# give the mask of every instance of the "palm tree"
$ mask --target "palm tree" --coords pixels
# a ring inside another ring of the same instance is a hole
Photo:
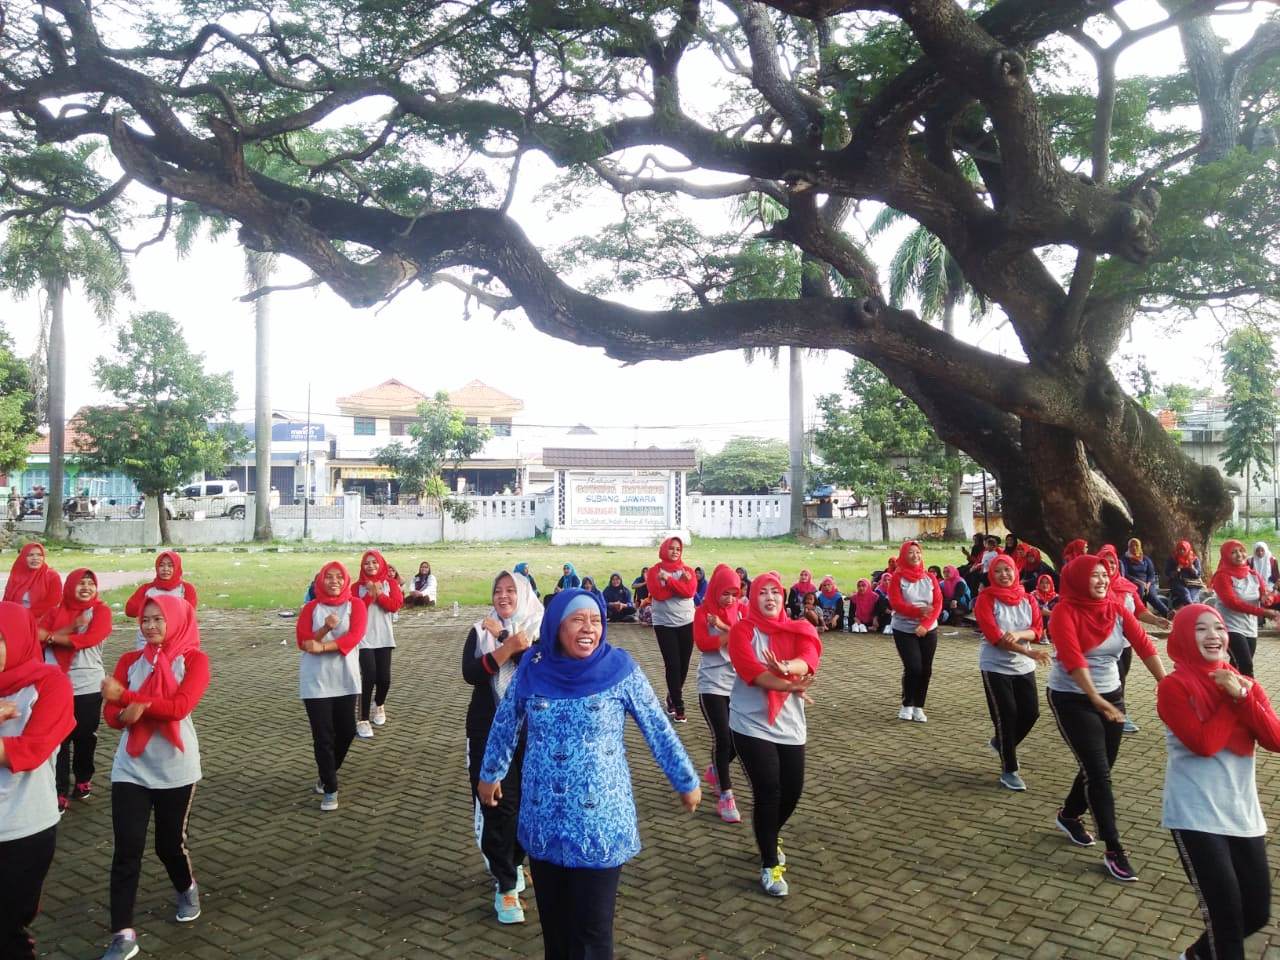
[[[980,294],[970,287],[959,264],[939,239],[922,226],[918,226],[909,233],[896,250],[890,262],[889,291],[892,306],[900,308],[910,294],[919,299],[922,318],[931,322],[940,321],[944,333],[954,335],[955,308],[968,295],[968,309],[972,317],[982,316],[988,308]],[[957,467],[949,481],[947,518],[944,535],[947,539],[962,540],[965,536],[960,507],[960,495],[963,482],[963,468]],[[899,211],[886,207],[875,219],[868,231],[868,236],[876,236],[904,217]],[[945,444],[945,456],[959,463],[961,454],[953,445]]]

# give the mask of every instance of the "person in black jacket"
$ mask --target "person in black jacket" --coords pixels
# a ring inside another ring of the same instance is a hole
[[[524,744],[522,735],[508,773],[502,782],[501,800],[493,807],[481,805],[476,793],[480,769],[491,726],[499,704],[515,676],[518,661],[538,635],[543,610],[527,578],[504,570],[494,580],[491,611],[483,620],[476,623],[468,633],[462,657],[462,677],[474,688],[466,717],[469,774],[474,806],[477,840],[495,885],[495,909],[499,923],[519,923],[524,921],[523,907],[518,895],[525,887],[523,860],[525,856],[517,838],[517,828]]]

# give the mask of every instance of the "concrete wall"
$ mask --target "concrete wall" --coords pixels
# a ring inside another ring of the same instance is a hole
[[[790,519],[790,494],[782,494],[763,496],[723,496],[690,494],[687,499],[688,527],[694,535],[711,538],[742,538],[751,539],[781,536],[789,533]]]

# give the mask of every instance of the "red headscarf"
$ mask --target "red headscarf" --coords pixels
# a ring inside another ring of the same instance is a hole
[[[885,572],[892,574],[895,570],[898,562],[898,559],[894,557],[890,557],[887,559]]]
[[[863,578],[858,580],[857,585],[858,589],[853,598],[855,617],[860,621],[869,620],[879,600],[878,596],[874,591],[869,579]],[[868,587],[864,592],[861,588],[864,584]]]
[[[1082,539],[1076,539],[1071,541],[1064,547],[1062,557],[1062,566],[1064,567],[1073,560],[1080,556],[1088,555],[1088,544],[1086,540]]]
[[[1141,600],[1138,587],[1124,576],[1116,548],[1109,543],[1098,550],[1096,556],[1101,559],[1107,569],[1110,581],[1110,589],[1118,598],[1123,599],[1124,595],[1129,594],[1134,596],[1136,611],[1140,611],[1145,605]]]
[[[21,604],[24,594],[28,596],[29,608],[37,619],[57,604],[61,593],[61,578],[44,560],[40,566],[34,569],[28,567],[27,558],[34,551],[39,550],[43,558],[48,556],[41,544],[30,541],[22,547],[11,567],[9,577],[4,588],[3,599]]]
[[[791,590],[795,592],[802,597],[805,595],[816,591],[817,586],[813,581],[810,569],[801,569],[798,580],[792,585]],[[805,578],[807,574],[808,579]]]
[[[990,593],[995,600],[1010,606],[1017,606],[1027,596],[1018,578],[1019,572],[1016,563],[1010,556],[1002,554],[993,559],[989,568],[989,585],[981,592],[985,594]],[[1005,587],[998,585],[990,574],[994,572],[997,566],[1007,566],[1013,571],[1013,582],[1011,586]]]
[[[1213,583],[1215,591],[1219,582],[1219,578],[1224,575],[1232,579],[1244,579],[1252,573],[1252,568],[1248,561],[1248,552],[1241,541],[1232,539],[1223,543],[1220,549],[1220,559],[1213,578]],[[1231,553],[1237,548],[1244,551],[1246,559],[1243,563],[1237,564],[1231,560]]]
[[[57,669],[42,662],[40,644],[37,639],[35,622],[28,610],[17,603],[6,601],[0,603],[0,636],[6,644],[6,656],[3,670],[0,674],[0,698],[8,697],[32,683],[44,672]]]
[[[1163,720],[1170,713],[1191,713],[1200,725],[1207,723],[1221,707],[1227,707],[1224,696],[1210,675],[1215,671],[1224,670],[1239,673],[1228,661],[1225,642],[1221,661],[1206,661],[1196,642],[1196,622],[1207,612],[1222,621],[1220,613],[1212,607],[1202,604],[1190,604],[1180,609],[1174,617],[1166,648],[1176,667],[1158,685],[1158,708]],[[1254,751],[1254,736],[1241,720],[1237,718],[1224,746],[1239,756],[1250,756]],[[1192,718],[1183,715],[1181,719],[1186,722]],[[1178,717],[1169,717],[1177,723]]]
[[[768,636],[770,649],[781,661],[799,656],[802,647],[811,644],[816,648],[816,658],[821,656],[822,644],[815,627],[807,620],[791,620],[787,615],[785,604],[781,605],[777,617],[772,619],[765,617],[758,608],[759,593],[765,584],[772,583],[780,593],[783,589],[779,575],[772,571],[757,576],[752,582],[749,594],[749,602],[744,622]],[[766,690],[769,724],[774,724],[777,716],[790,694],[784,691]]]
[[[711,635],[708,625],[708,617],[714,616],[731,627],[742,618],[745,612],[741,600],[741,580],[737,572],[722,562],[715,567],[709,580],[707,589],[694,619],[694,639],[700,650],[713,651],[719,648],[722,635]],[[733,596],[728,606],[720,605],[720,596],[726,592],[732,592]]]
[[[1192,569],[1196,558],[1196,554],[1192,544],[1187,540],[1179,540],[1174,550],[1173,558],[1178,568],[1183,569]]]
[[[1029,550],[1025,544],[1019,542],[1012,552],[1012,558],[1015,568],[1015,573],[1020,575],[1026,564],[1029,554]]]
[[[359,571],[358,585],[370,586],[375,582],[386,582],[389,575],[387,562],[381,553],[377,550],[372,549],[365,552],[362,556]],[[377,561],[377,572],[371,577],[364,572],[364,561],[371,556]]]
[[[1123,602],[1111,590],[1104,599],[1095,599],[1090,592],[1090,581],[1097,566],[1107,567],[1100,556],[1085,554],[1069,562],[1061,572],[1061,598],[1053,613],[1053,623],[1057,624],[1064,618],[1073,621],[1081,652],[1086,652],[1104,642],[1112,632],[1117,617],[1123,616]]]
[[[1026,549],[1025,558],[1025,567],[1034,570],[1040,566],[1042,559],[1041,552],[1036,548],[1030,547]]]
[[[907,556],[908,550],[913,546],[920,548],[919,541],[909,540],[902,544],[896,561],[891,558],[889,570],[904,579],[913,582],[919,581],[929,575],[923,563],[923,554],[918,564],[911,565]]]
[[[184,599],[167,595],[160,595],[147,598],[147,604],[156,604],[162,611],[166,620],[164,640],[160,645],[145,643],[140,656],[153,666],[151,672],[136,691],[139,700],[171,698],[176,694],[179,684],[172,670],[172,663],[189,652],[200,648],[200,637],[195,611]],[[126,749],[130,756],[140,756],[154,733],[158,732],[180,750],[184,750],[179,721],[150,719],[145,712],[141,719],[130,726],[128,731]]]
[[[313,592],[317,601],[325,606],[337,606],[350,601],[351,578],[349,573],[343,564],[338,561],[331,561],[322,566],[315,578],[313,585]],[[332,596],[325,590],[324,583],[325,574],[332,568],[336,568],[341,572],[343,580],[341,590],[337,596]]]
[[[78,568],[69,574],[63,586],[61,604],[47,615],[42,622],[42,626],[50,632],[56,632],[71,623],[83,612],[103,605],[96,594],[89,601],[81,601],[76,596],[76,590],[81,580],[86,576],[92,579],[96,589],[97,577],[88,568]],[[51,647],[55,658],[64,673],[69,671],[76,652],[72,647],[56,645]]]
[[[826,575],[820,583],[819,590],[824,596],[831,597],[839,595],[839,590],[832,576]]]
[[[963,580],[958,572],[958,568],[953,565],[946,565],[943,569],[944,578],[939,581],[943,596],[945,602],[949,602],[953,599],[956,592]]]
[[[179,586],[183,579],[183,569],[181,557],[176,551],[166,550],[157,554],[155,563],[157,570],[156,576],[153,580],[153,586],[166,590],[171,590]],[[168,558],[172,565],[172,573],[169,578],[162,579],[158,572],[159,563],[163,558]]]
[[[1036,591],[1036,597],[1040,603],[1046,604],[1051,602],[1058,596],[1053,579],[1049,574],[1041,574],[1037,580]]]
[[[649,567],[645,579],[651,598],[658,601],[667,600],[675,597],[692,598],[696,592],[696,579],[693,570],[683,563],[683,539],[673,536],[663,541],[659,548],[659,562]],[[665,570],[670,578],[684,570],[686,575],[680,581],[669,579],[664,585],[659,576],[659,570]],[[681,556],[675,560],[668,559],[667,554],[672,543],[680,544]],[[673,588],[672,583],[684,583],[687,592]]]

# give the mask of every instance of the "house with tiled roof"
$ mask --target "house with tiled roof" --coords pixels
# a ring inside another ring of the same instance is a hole
[[[83,414],[87,408],[82,407],[65,423],[63,444],[64,460],[64,498],[87,492],[99,500],[113,500],[121,504],[134,502],[139,494],[132,480],[123,474],[115,471],[86,471],[81,469],[80,455],[91,448],[91,441],[80,429]],[[50,438],[45,433],[29,445],[26,463],[22,469],[13,471],[6,477],[9,486],[25,496],[37,488],[49,489]]]
[[[338,422],[331,425],[332,437],[328,465],[329,489],[362,492],[373,501],[396,496],[399,483],[388,468],[375,463],[376,451],[396,441],[410,442],[409,428],[418,418],[418,407],[433,395],[392,377],[383,382],[337,398]],[[468,424],[488,427],[493,435],[482,451],[455,470],[446,470],[443,477],[452,489],[484,494],[521,489],[526,478],[518,441],[512,436],[513,418],[525,408],[523,401],[478,380],[473,380],[447,393],[450,406],[461,413]]]

